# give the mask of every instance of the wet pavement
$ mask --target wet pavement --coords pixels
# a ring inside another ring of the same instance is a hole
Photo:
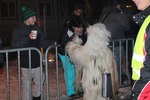
[[[0,69],[0,100],[19,100],[18,93],[19,95],[18,90],[18,74],[17,61],[15,60],[11,61],[9,61],[9,76],[10,74],[9,80],[10,86],[11,87],[7,87],[7,79],[6,70],[6,66],[4,66],[4,67]],[[49,72],[49,88],[50,96],[50,100],[57,100],[57,81],[56,72],[55,63],[49,63],[48,74]],[[60,100],[64,100],[68,99],[66,97],[66,88],[64,83],[63,70],[61,66],[61,63],[59,62],[59,85],[60,89],[59,87],[60,93]],[[131,87],[126,87],[124,88],[120,88],[119,91],[118,100],[130,100],[130,93]],[[44,83],[44,97],[46,93],[45,88],[46,88]],[[10,95],[6,95],[9,94],[7,90],[7,88],[9,88],[10,91]],[[79,98],[81,99],[73,99],[76,100],[83,100],[83,98]],[[44,98],[46,98],[45,96]]]

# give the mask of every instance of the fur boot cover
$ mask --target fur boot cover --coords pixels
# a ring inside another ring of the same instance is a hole
[[[106,98],[102,97],[102,75],[104,71],[111,73],[112,85],[113,93],[113,97],[115,97],[115,95],[118,91],[118,76],[116,64],[113,53],[112,52],[109,48],[108,45],[110,41],[110,33],[103,24],[99,23],[97,23],[87,28],[87,43],[86,41],[85,45],[81,45],[81,41],[77,36],[73,39],[74,41],[68,43],[65,48],[67,52],[70,57],[71,61],[75,64],[76,68],[76,84],[82,83],[82,85],[84,93],[84,100],[106,100]],[[82,79],[81,77],[82,75]]]

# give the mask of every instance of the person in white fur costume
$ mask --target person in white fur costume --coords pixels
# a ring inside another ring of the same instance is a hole
[[[65,48],[70,57],[71,61],[75,64],[76,70],[76,84],[79,84],[79,79],[81,79],[80,81],[81,81],[83,87],[84,95],[84,100],[104,100],[107,98],[102,97],[102,75],[104,72],[105,71],[112,74],[111,75],[112,83],[113,97],[115,97],[115,95],[118,91],[118,75],[117,71],[116,62],[114,58],[114,56],[112,52],[109,48],[110,37],[111,37],[110,33],[103,24],[99,23],[97,23],[93,25],[88,27],[87,30],[87,43],[86,41],[85,45],[81,45],[82,42],[81,41],[77,36],[74,37],[74,41],[67,43],[66,48]],[[81,75],[82,76],[82,80],[81,77]]]

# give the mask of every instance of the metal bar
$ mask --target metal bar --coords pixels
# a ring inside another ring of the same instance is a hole
[[[30,49],[28,53],[29,55],[29,68],[28,72],[29,78],[29,85],[30,83],[29,90],[29,94],[30,98],[28,99],[32,100],[32,77],[31,73],[32,75],[31,64],[31,51]]]
[[[21,100],[21,77],[20,79],[21,75],[20,69],[21,71],[20,66],[20,51],[16,52],[18,53],[18,58],[17,56],[18,62],[18,100]]]
[[[45,67],[46,81],[46,100],[50,100],[49,95],[50,91],[49,93],[49,82],[48,69],[48,54],[50,49],[55,47],[56,46],[51,46],[47,48],[45,54]]]
[[[60,100],[60,90],[59,87],[60,89],[59,84],[59,77],[58,64],[58,58],[57,45],[55,48],[56,61],[56,67],[57,79],[57,100]]]
[[[7,100],[10,100],[10,81],[9,72],[8,59],[8,52],[6,52],[6,71],[7,83]]]

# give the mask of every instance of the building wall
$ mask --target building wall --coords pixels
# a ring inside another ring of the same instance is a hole
[[[53,15],[49,18],[42,17],[40,18],[41,26],[46,37],[49,39],[56,41],[58,40],[58,38],[62,25],[64,22],[67,15],[66,4],[67,4],[66,0],[41,0],[42,1],[49,1],[53,4],[51,4],[52,8],[51,11]],[[10,2],[8,1],[16,2],[16,18],[10,19],[12,18],[4,19],[2,16],[2,10],[4,10],[1,6],[0,9],[0,36],[3,42],[4,47],[5,45],[9,46],[10,45],[12,36],[13,30],[19,23],[21,18],[21,13],[20,8],[24,5],[37,11],[37,12],[39,16],[40,11],[39,8],[40,0],[6,0],[1,0],[1,5],[3,5],[2,1],[3,2]]]

